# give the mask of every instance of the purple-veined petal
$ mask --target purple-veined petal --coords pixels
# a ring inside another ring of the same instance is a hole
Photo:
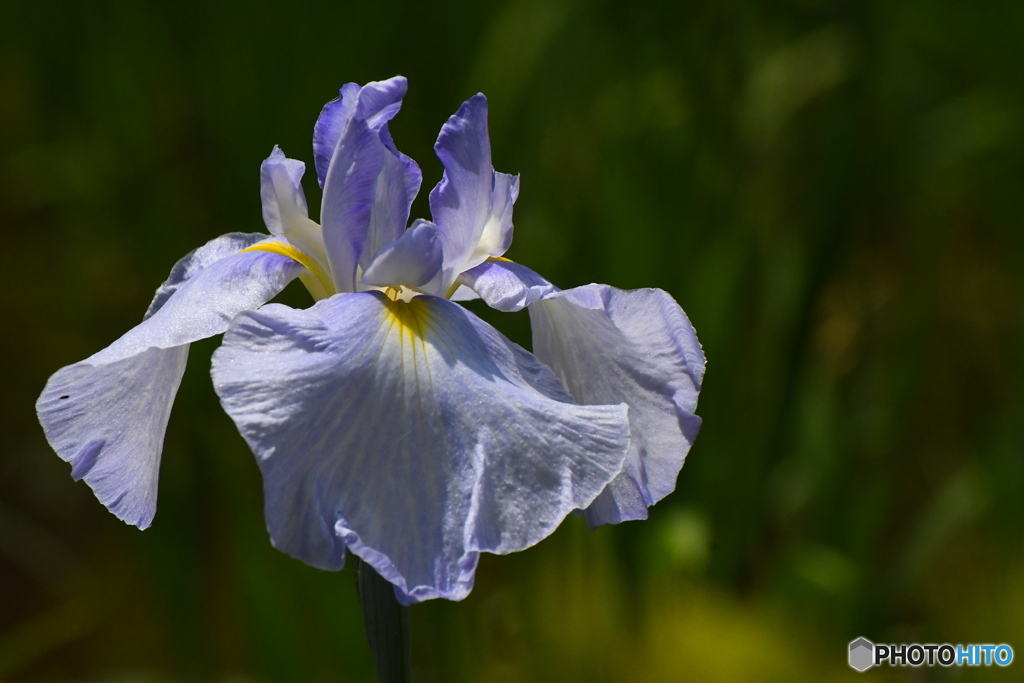
[[[355,83],[347,83],[340,89],[338,98],[327,103],[323,108],[315,125],[313,142],[314,152],[314,163],[320,187],[323,188],[326,180],[327,172],[336,148],[345,128],[355,111],[358,97],[361,87]]]
[[[328,264],[320,226],[308,218],[308,211],[305,197],[301,184],[305,166],[303,162],[287,158],[279,147],[275,146],[270,156],[261,164],[261,195],[264,222],[272,235],[283,237],[317,261],[322,268],[326,268]]]
[[[72,464],[72,477],[85,480],[101,502],[120,518],[143,529],[150,525],[155,512],[157,481],[164,434],[170,411],[186,362],[189,342],[223,332],[237,312],[257,307],[271,298],[304,269],[299,264],[283,256],[264,252],[238,252],[264,239],[266,235],[234,234],[219,237],[178,261],[167,280],[158,290],[143,322],[102,351],[82,361],[59,370],[49,380],[37,402],[37,414],[50,444],[61,458]]]
[[[144,529],[151,524],[156,508],[158,472],[164,436],[172,404],[185,368],[189,346],[182,345],[165,349],[151,348],[117,361],[94,365],[84,361],[61,369],[51,377],[36,404],[36,410],[49,443],[61,458],[72,465],[72,477],[76,480],[85,479],[99,501],[121,520]]]
[[[232,318],[240,312],[257,308],[280,292],[288,283],[306,271],[297,261],[276,253],[254,250],[234,253],[212,263],[188,280],[179,284],[159,309],[106,348],[82,362],[105,364],[135,355],[149,348],[170,348],[219,334],[226,330]]]
[[[494,172],[494,186],[491,199],[491,210],[487,217],[478,242],[469,262],[474,265],[488,258],[502,256],[511,245],[513,234],[512,212],[519,193],[519,177],[499,172]]]
[[[379,248],[399,238],[406,227],[410,208],[421,181],[421,174],[414,162],[397,151],[385,124],[397,111],[405,91],[405,79],[397,77],[382,83],[368,84],[358,92],[353,106],[345,105],[352,92],[345,93],[337,108],[347,115],[324,178],[324,192],[321,216],[324,242],[337,290],[344,293],[357,290],[357,266],[366,267]]]
[[[159,310],[176,291],[202,271],[214,263],[237,253],[267,239],[267,235],[258,233],[228,233],[212,240],[188,253],[173,266],[167,279],[158,287],[143,319],[147,320]]]
[[[504,312],[518,311],[532,303],[555,295],[559,289],[536,273],[523,265],[503,259],[491,259],[463,273],[458,280],[462,285],[470,289],[491,307]],[[451,299],[456,300],[472,300],[474,297],[465,292],[460,293],[461,287]]]
[[[339,292],[352,292],[356,290],[356,270],[368,236],[377,189],[377,180],[383,169],[385,150],[378,134],[361,119],[353,118],[347,125],[327,174],[324,190],[321,216],[324,241],[336,287]]]
[[[676,479],[701,424],[700,418],[694,414],[706,362],[692,325],[676,302],[664,291],[653,289],[623,291],[604,285],[590,285],[561,292],[529,306],[535,355],[552,368],[572,396],[581,404],[627,403],[632,441],[622,472],[585,513],[591,526],[647,517],[648,507],[674,490]]]
[[[297,160],[287,158],[281,149],[275,145],[270,156],[261,165],[261,192],[263,216],[266,225],[271,234],[284,237],[286,230],[286,224],[308,219],[308,208],[301,182],[305,169],[305,164]]]
[[[430,194],[431,213],[440,233],[444,249],[444,286],[449,287],[462,272],[480,264],[488,258],[501,256],[507,249],[512,239],[512,207],[518,195],[518,178],[495,172],[492,165],[487,125],[487,100],[481,93],[465,102],[443,126],[435,146],[435,150],[445,169],[442,179]]]
[[[397,114],[408,88],[407,79],[402,76],[396,76],[384,81],[370,82],[363,86],[359,94],[356,116],[365,120],[372,129],[378,131]]]
[[[507,553],[526,548],[550,534],[571,510],[587,506],[621,469],[629,439],[625,405],[577,406],[546,367],[461,306],[429,295],[395,303],[378,292],[337,295],[301,311],[274,304],[236,318],[213,359],[214,385],[222,403],[255,454],[263,474],[268,528],[275,547],[317,568],[340,569],[347,547],[394,584],[397,598],[406,604],[436,597],[462,599],[470,591],[480,552]]]
[[[418,193],[422,180],[422,175],[417,163],[397,150],[385,124],[380,131],[381,141],[387,151],[383,154],[382,167],[376,182],[375,194],[366,241],[361,253],[359,262],[365,271],[370,261],[386,243],[396,240],[404,233],[409,222],[409,217],[412,203]]]
[[[435,226],[427,221],[418,221],[398,239],[384,246],[371,261],[362,275],[363,282],[369,285],[383,287],[405,285],[418,288],[424,286],[437,276],[440,270],[442,261],[442,253]]]
[[[349,120],[358,113],[368,124],[371,129],[380,130],[384,124],[396,115],[407,90],[407,79],[397,76],[385,81],[372,82],[362,87],[355,83],[349,83],[340,88],[339,97],[325,105],[315,125],[313,145],[316,170],[320,187],[324,187],[329,167],[339,141]]]
[[[389,131],[389,127],[385,124],[381,127],[380,132],[382,143],[399,161],[403,169],[402,180],[405,185],[404,195],[410,205],[418,194],[422,181],[422,173],[415,161],[398,150]],[[407,216],[403,224],[409,223]],[[406,207],[406,213],[410,210]]]

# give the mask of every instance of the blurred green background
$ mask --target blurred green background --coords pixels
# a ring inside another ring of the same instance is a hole
[[[699,411],[705,423],[673,495],[651,510],[651,520],[591,532],[575,517],[539,546],[511,557],[483,557],[474,592],[464,601],[413,607],[414,665],[419,681],[857,681],[846,663],[846,643],[860,635],[878,642],[1010,643],[1024,656],[1024,229],[1024,3],[940,0],[655,2],[562,0],[353,3],[3,1],[0,5],[0,225],[3,231],[0,501],[0,678],[18,681],[371,681],[373,676],[351,572],[319,573],[271,549],[264,529],[258,468],[213,393],[207,368],[217,340],[196,344],[168,429],[156,525],[142,533],[109,515],[46,446],[32,404],[49,374],[102,348],[137,322],[175,260],[224,231],[262,231],[257,170],[275,143],[310,166],[312,123],[340,85],[406,74],[411,88],[392,130],[399,147],[421,163],[426,181],[412,215],[427,216],[426,192],[441,176],[431,148],[441,123],[479,90],[490,98],[495,166],[523,176],[511,256],[565,287],[592,282],[666,288],[689,313],[710,360]],[[874,670],[876,680],[977,680],[1013,677],[1012,670]],[[528,348],[528,315],[486,316]],[[296,283],[282,297],[301,306],[309,299]],[[305,183],[312,207],[320,198],[311,171]]]

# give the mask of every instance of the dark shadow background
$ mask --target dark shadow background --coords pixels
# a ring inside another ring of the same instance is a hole
[[[482,560],[475,591],[462,603],[431,603],[413,608],[414,664],[420,681],[858,681],[846,662],[846,643],[861,634],[876,642],[1009,643],[1024,655],[1024,393],[1024,153],[1024,2],[943,0],[652,2],[562,0],[353,3],[26,1],[0,3],[0,223],[2,227],[0,511],[0,677],[18,681],[370,681],[372,672],[350,571],[328,575],[273,551],[263,527],[259,471],[213,394],[207,368],[217,340],[196,344],[168,429],[156,525],[141,533],[110,516],[47,446],[32,407],[49,374],[102,348],[139,321],[156,287],[185,252],[226,231],[262,231],[257,169],[275,143],[312,167],[311,134],[317,113],[343,83],[407,75],[411,88],[392,130],[399,147],[420,162],[426,179],[413,216],[427,216],[426,193],[441,176],[431,146],[444,119],[477,90],[489,95],[495,166],[523,176],[512,256],[564,287],[598,281],[625,288],[656,286],[671,292],[693,320],[710,362],[700,408],[705,425],[672,496],[653,509],[650,521],[590,532],[575,518],[533,550]],[[872,671],[879,680],[956,680],[954,669]],[[529,347],[528,319],[521,315],[487,317]],[[973,681],[1013,672],[973,669],[960,674]],[[311,169],[305,184],[313,207],[320,203]],[[282,296],[302,305],[307,295],[296,285]]]

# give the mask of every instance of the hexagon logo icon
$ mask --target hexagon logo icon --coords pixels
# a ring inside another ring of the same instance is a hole
[[[860,636],[849,644],[849,665],[857,671],[862,672],[873,666],[874,643]]]

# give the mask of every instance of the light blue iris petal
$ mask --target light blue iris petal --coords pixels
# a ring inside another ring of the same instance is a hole
[[[565,291],[529,306],[536,357],[549,365],[575,399],[582,404],[624,403],[628,404],[632,443],[622,472],[586,512],[591,526],[647,517],[647,508],[675,489],[675,481],[702,422],[694,413],[706,362],[694,330],[684,312],[666,292],[654,289],[623,291],[603,285],[590,285]]]
[[[369,84],[359,91],[352,107],[345,103],[352,94],[344,91],[338,109],[348,117],[339,131],[339,124],[323,127],[340,134],[325,176],[321,218],[324,242],[337,289],[343,293],[357,290],[357,266],[367,266],[380,247],[399,238],[405,229],[411,205],[421,181],[421,174],[414,162],[397,151],[386,128],[386,121],[396,113],[405,92],[405,80],[397,77],[383,83]]]
[[[487,125],[487,100],[481,93],[465,102],[443,126],[434,148],[445,169],[443,178],[430,194],[431,213],[440,233],[444,250],[444,287],[450,287],[460,273],[479,264],[488,258],[502,255],[512,241],[512,206],[518,195],[518,178],[493,171]]]
[[[48,441],[61,458],[72,464],[73,477],[87,481],[99,500],[121,519],[142,528],[149,526],[155,513],[157,480],[163,438],[172,403],[184,370],[190,342],[225,331],[231,318],[241,311],[255,308],[271,298],[303,270],[297,263],[271,252],[237,252],[267,237],[234,233],[217,238],[179,261],[156,294],[143,322],[102,351],[51,376],[35,407]]]
[[[261,165],[261,196],[264,221],[270,233],[284,238],[315,260],[323,267],[327,267],[327,257],[324,251],[321,227],[308,218],[308,210],[301,182],[305,168],[304,162],[287,158],[279,147],[275,146],[270,156]]]
[[[470,591],[480,552],[507,553],[526,548],[548,535],[572,509],[588,506],[620,470],[629,442],[626,406],[576,406],[547,368],[474,315],[444,299],[420,296],[409,303],[392,302],[376,291],[330,297],[303,311],[273,304],[235,319],[213,361],[214,385],[225,408],[256,455],[263,474],[268,528],[275,547],[316,567],[339,569],[348,547],[396,586],[396,596],[405,604],[437,597],[461,600]]]
[[[176,263],[165,281],[157,289],[144,317],[145,321],[159,310],[176,291],[202,271],[214,263],[237,253],[267,239],[267,235],[258,233],[227,233],[190,252]]]
[[[455,290],[451,297],[449,297],[449,301],[460,302],[472,301],[480,299],[480,296],[474,291],[468,287],[460,284]]]
[[[399,238],[383,247],[369,264],[362,276],[363,282],[369,285],[381,287],[405,285],[419,287],[426,285],[439,273],[442,261],[442,253],[435,226],[427,221],[417,220],[417,222]]]
[[[135,355],[149,348],[169,348],[219,334],[226,330],[232,318],[240,312],[255,309],[276,295],[294,278],[306,271],[300,264],[284,256],[263,250],[230,254],[199,271],[190,279],[179,284],[158,310],[109,346],[84,361],[94,364],[106,364]]]
[[[281,149],[275,146],[270,156],[261,164],[261,196],[264,222],[271,234],[282,237],[285,233],[285,226],[308,218],[308,209],[301,183],[305,168],[304,162],[287,158]]]
[[[412,203],[418,193],[422,180],[422,174],[417,164],[412,159],[398,151],[385,124],[380,131],[380,139],[386,150],[383,156],[381,170],[377,178],[367,237],[359,262],[365,271],[370,262],[384,245],[401,237],[408,223]]]
[[[389,121],[396,116],[401,107],[402,101],[407,92],[407,80],[401,76],[396,76],[384,81],[371,82],[362,88],[359,94],[356,116],[367,121],[368,125],[374,130],[378,131]]]
[[[36,404],[37,412],[48,441],[60,457],[72,465],[72,478],[85,479],[100,502],[121,520],[144,529],[150,525],[156,510],[157,482],[164,435],[172,403],[184,371],[189,347],[182,345],[166,349],[152,348],[113,363],[94,365],[84,361],[61,369],[51,377]]]
[[[491,307],[504,312],[518,311],[532,303],[555,295],[558,288],[530,269],[520,264],[507,261],[489,260],[467,271],[460,276],[459,281],[463,286],[471,290],[476,296],[464,291],[462,287],[452,296],[453,300],[471,300],[478,297],[482,299]]]
[[[404,190],[403,194],[410,205],[418,194],[422,181],[422,173],[415,161],[398,150],[391,136],[388,125],[384,124],[380,130],[381,139],[386,148],[401,163],[403,171],[402,178],[404,185]],[[408,224],[408,215],[402,224]],[[407,215],[409,209],[405,208]]]
[[[329,167],[339,141],[349,120],[358,112],[373,130],[380,130],[386,122],[396,115],[407,90],[407,79],[397,76],[384,81],[368,83],[362,87],[355,83],[348,83],[341,88],[338,99],[333,100],[325,105],[315,125],[313,145],[316,170],[320,187],[324,187]]]
[[[495,171],[490,211],[479,241],[474,252],[474,260],[502,256],[511,245],[513,237],[513,224],[512,220],[513,206],[519,195],[519,177]]]
[[[323,108],[315,125],[313,142],[314,152],[314,163],[320,187],[323,188],[332,157],[346,125],[355,111],[358,97],[361,87],[355,83],[347,83],[340,89],[338,98],[327,103]]]
[[[325,183],[321,217],[324,242],[336,287],[339,292],[353,292],[356,288],[356,268],[367,240],[376,193],[377,181],[383,167],[385,150],[378,135],[362,120],[353,118],[347,126],[330,165]]]

